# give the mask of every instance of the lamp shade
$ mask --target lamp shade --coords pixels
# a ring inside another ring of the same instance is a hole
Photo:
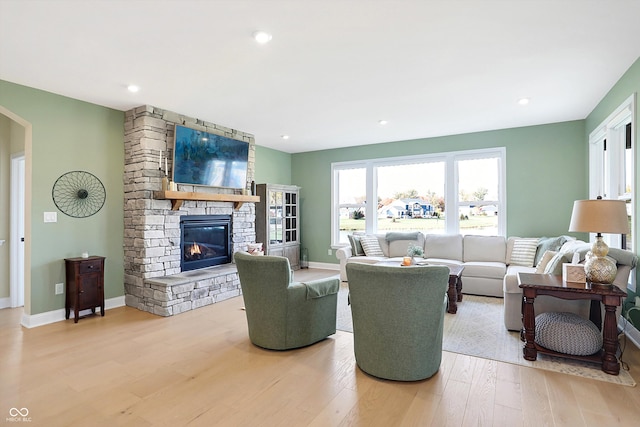
[[[598,199],[594,200],[578,200],[574,202],[573,210],[569,228],[569,232],[589,232],[598,233],[627,234],[629,231],[629,225],[625,202],[620,200],[611,200]]]

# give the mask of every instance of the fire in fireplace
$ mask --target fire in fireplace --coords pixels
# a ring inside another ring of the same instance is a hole
[[[180,220],[181,238],[181,271],[187,271],[231,262],[232,247],[231,228],[233,218],[229,215],[193,215],[191,216],[181,216]]]

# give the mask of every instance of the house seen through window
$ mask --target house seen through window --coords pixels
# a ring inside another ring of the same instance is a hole
[[[505,149],[501,148],[397,158],[334,163],[332,167],[333,175],[332,197],[334,209],[332,216],[332,244],[337,246],[348,243],[347,235],[355,232],[382,233],[389,231],[418,231],[435,234],[455,233],[468,234],[504,235],[506,227],[504,215],[505,198],[504,185]]]

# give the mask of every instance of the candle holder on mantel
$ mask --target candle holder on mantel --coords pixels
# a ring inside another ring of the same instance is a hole
[[[169,181],[167,176],[160,168],[160,171],[162,175],[161,183],[162,189],[162,191],[168,191],[169,189]]]

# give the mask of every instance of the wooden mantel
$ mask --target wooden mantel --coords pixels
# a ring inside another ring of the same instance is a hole
[[[154,191],[154,199],[167,200],[171,200],[172,204],[172,210],[178,210],[181,206],[184,200],[209,201],[213,201],[234,202],[234,210],[240,209],[244,202],[260,202],[260,196],[228,194],[218,194],[194,192],[172,191]]]

